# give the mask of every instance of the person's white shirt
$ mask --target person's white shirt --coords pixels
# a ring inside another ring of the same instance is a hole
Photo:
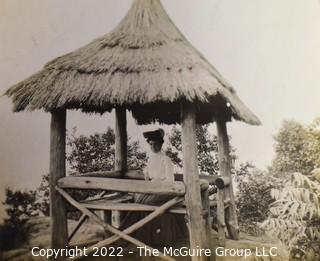
[[[144,172],[145,176],[145,179],[153,181],[163,181],[174,182],[174,171],[173,164],[170,158],[166,156],[164,152],[162,151],[161,151],[157,153],[153,153],[149,158],[147,164],[146,171]]]

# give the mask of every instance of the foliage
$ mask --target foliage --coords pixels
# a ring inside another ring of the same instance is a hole
[[[246,163],[246,164],[241,165],[239,169],[235,178],[237,186],[238,193],[236,198],[238,210],[238,219],[241,230],[252,235],[258,235],[262,234],[262,230],[256,224],[263,221],[269,213],[269,205],[273,200],[270,194],[271,189],[275,187],[279,182],[277,178],[273,177],[268,173],[259,170],[250,164]]]
[[[310,125],[304,125],[294,121],[285,121],[275,137],[276,145],[276,156],[270,169],[273,173],[284,180],[284,184],[279,188],[272,189],[270,194],[274,200],[270,207],[270,215],[260,226],[271,235],[279,238],[286,244],[291,252],[291,260],[319,260],[320,246],[320,175],[319,167],[320,165],[320,118],[316,118]],[[286,173],[288,175],[280,175]]]
[[[291,251],[292,260],[318,260],[320,257],[315,255],[320,253],[320,183],[316,178],[318,174],[316,173],[312,176],[309,177],[297,172],[291,175],[286,181],[284,185],[281,189],[271,189],[271,197],[275,200],[270,206],[270,215],[260,226],[268,233],[279,238],[281,240],[288,246]]]
[[[209,125],[204,125],[200,126],[197,126],[196,133],[197,153],[197,157],[199,169],[200,173],[205,174],[217,175],[219,170],[218,157],[218,144],[216,135],[210,135],[208,129]],[[181,131],[178,127],[174,127],[171,132],[169,136],[169,143],[166,150],[166,154],[170,157],[174,164],[180,168],[182,168],[182,150]],[[231,147],[231,155],[232,159],[235,159],[234,151]]]
[[[6,208],[7,216],[8,216],[5,220],[5,222],[13,226],[17,224],[23,223],[23,222],[36,213],[36,207],[34,203],[36,198],[36,192],[31,190],[27,191],[22,191],[18,190],[14,191],[9,188],[6,188],[6,198],[4,202],[4,204],[8,207]]]
[[[274,138],[276,142],[275,146],[276,156],[273,162],[271,170],[275,173],[288,172],[300,172],[304,174],[310,173],[314,169],[320,166],[320,117],[319,119],[314,120],[312,124],[305,126],[295,121],[284,121],[281,128]]]
[[[314,169],[319,168],[320,166],[320,117],[317,117],[308,127],[307,125],[308,131],[308,138],[310,141],[308,144],[308,151],[310,151],[310,153],[314,162]]]
[[[29,191],[23,191],[17,190],[15,191],[9,188],[6,188],[6,198],[4,202],[3,202],[6,207],[7,217],[4,221],[4,224],[0,228],[0,250],[7,250],[19,247],[21,245],[24,243],[27,237],[27,233],[26,229],[24,225],[29,218],[34,215],[38,214],[37,210],[37,206],[35,203],[36,196],[36,192],[31,190]]]
[[[35,201],[36,207],[39,212],[40,213],[45,216],[49,216],[50,214],[50,190],[49,181],[50,177],[49,174],[47,174],[42,176],[42,180],[39,187],[35,190],[36,195],[36,199]],[[95,195],[96,193],[97,192],[88,191],[72,190],[72,189],[68,191],[72,197],[78,200],[82,200],[86,198],[91,195]],[[79,212],[73,207],[68,204],[67,205],[67,218],[77,220],[80,216],[80,212]]]
[[[43,215],[48,216],[50,215],[50,206],[49,208],[50,200],[49,180],[49,174],[45,174],[47,175],[43,175],[42,178],[40,185],[36,190],[36,199],[35,203],[37,204],[38,211],[39,210]]]
[[[71,170],[81,173],[100,171],[109,171],[114,169],[114,152],[115,136],[114,131],[109,127],[106,132],[101,134],[97,133],[92,135],[87,136],[83,135],[77,136],[75,128],[72,133],[67,138],[67,144],[71,150],[67,157],[67,162],[69,163]],[[140,150],[139,141],[130,142],[130,138],[129,137],[128,148],[128,168],[135,169],[143,168],[146,164],[146,153]]]

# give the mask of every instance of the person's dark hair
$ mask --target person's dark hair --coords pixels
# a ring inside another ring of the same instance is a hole
[[[143,135],[146,139],[148,143],[151,141],[159,142],[162,145],[164,142],[164,138],[163,140],[164,134],[164,130],[160,128],[154,131],[152,131],[144,132]]]
[[[150,143],[150,141],[154,141],[159,143],[159,144],[163,145],[164,141],[164,139],[162,138],[160,139],[147,139],[147,142]]]

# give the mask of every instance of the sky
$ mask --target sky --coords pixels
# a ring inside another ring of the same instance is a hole
[[[284,119],[293,119],[307,124],[320,114],[320,6],[317,0],[164,0],[162,3],[173,21],[187,38],[220,72],[235,88],[239,96],[246,104],[262,121],[262,127],[250,126],[240,122],[232,122],[228,124],[232,144],[237,150],[239,161],[249,161],[262,169],[269,165],[274,155],[273,137]],[[42,68],[45,63],[52,59],[75,49],[110,31],[118,24],[129,8],[132,0],[30,0],[26,1],[12,0],[0,0],[0,94],[14,84],[24,79]],[[3,200],[4,187],[9,186],[15,188],[34,188],[38,186],[42,175],[48,172],[49,160],[49,135],[50,115],[41,111],[12,113],[12,102],[6,97],[0,97],[0,200]],[[69,112],[67,122],[67,129],[77,126],[79,133],[87,134],[105,131],[108,126],[113,127],[114,119],[112,113],[101,116],[90,116],[77,112]],[[141,140],[141,132],[153,126],[137,126],[133,120],[129,118],[128,131],[133,138]],[[0,219],[3,211],[0,205]],[[214,126],[210,129],[214,132]]]

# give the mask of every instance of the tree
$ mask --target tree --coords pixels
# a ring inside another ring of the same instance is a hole
[[[217,175],[219,170],[218,156],[218,152],[217,135],[210,135],[208,129],[209,125],[203,125],[201,126],[197,126],[196,133],[197,153],[197,157],[199,169],[200,173],[204,174]],[[181,130],[176,127],[174,127],[169,135],[169,143],[165,152],[170,157],[173,162],[177,167],[182,168],[182,149],[181,134]],[[234,153],[234,149],[231,148],[231,156],[233,160],[236,158]]]
[[[308,142],[308,150],[312,156],[314,163],[314,169],[320,167],[320,117],[317,117],[308,127],[307,125],[308,133],[308,138],[310,142]]]
[[[268,173],[260,170],[256,168],[250,164],[246,163],[241,165],[237,172],[235,179],[237,184],[237,189],[238,193],[236,198],[238,210],[238,220],[242,231],[254,235],[260,235],[264,232],[259,228],[258,223],[264,221],[269,214],[269,205],[274,201],[269,192],[279,184],[279,180]]]
[[[282,126],[274,138],[275,140],[275,149],[276,155],[271,168],[274,173],[289,172],[300,172],[304,174],[308,174],[314,169],[320,166],[320,132],[319,128],[320,124],[320,120],[318,117],[312,124],[305,126],[304,125],[292,120],[283,122]]]
[[[67,144],[69,147],[70,151],[67,156],[67,162],[69,163],[71,170],[80,173],[84,173],[98,171],[109,171],[114,169],[114,151],[115,137],[114,132],[110,127],[106,132],[101,134],[99,133],[87,136],[84,135],[76,136],[76,129],[73,129],[72,133],[67,136]],[[146,164],[147,158],[145,152],[140,150],[139,141],[130,142],[130,138],[129,137],[128,148],[128,168],[137,169],[142,169]]]
[[[294,121],[285,121],[275,137],[276,143],[276,155],[271,168],[271,172],[281,178],[280,186],[271,190],[271,196],[274,200],[270,205],[270,213],[268,218],[260,224],[261,228],[274,237],[278,237],[289,248],[291,255],[291,260],[303,260],[307,261],[319,260],[320,256],[320,196],[320,169],[316,169],[320,167],[320,118],[313,121],[310,125],[304,125]],[[284,171],[287,175],[281,175]]]

